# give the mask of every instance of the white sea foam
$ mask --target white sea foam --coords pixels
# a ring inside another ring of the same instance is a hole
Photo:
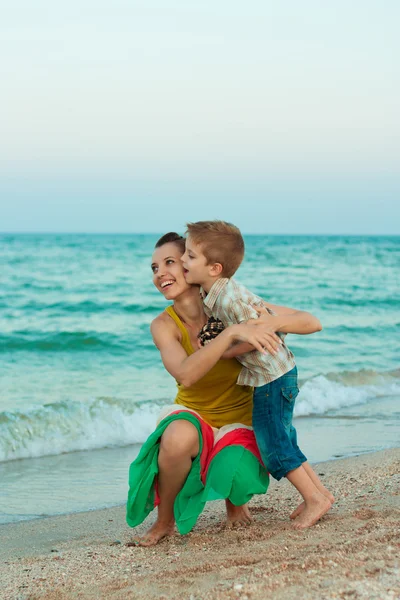
[[[396,395],[400,396],[400,380],[388,374],[373,374],[365,372],[359,372],[351,377],[348,373],[324,376],[320,375],[310,379],[302,385],[300,394],[296,402],[295,411],[295,416],[322,415],[330,411],[336,412],[340,409],[364,404],[379,397]]]
[[[0,462],[18,459],[53,455],[82,450],[90,450],[113,446],[123,446],[143,443],[153,430],[162,405],[148,402],[134,403],[130,401],[112,398],[99,398],[84,402],[73,401],[50,404],[24,411],[6,412],[0,413]],[[379,397],[396,395],[400,397],[400,379],[397,373],[379,373],[372,371],[360,371],[355,373],[340,373],[316,376],[304,382],[295,406],[295,416],[322,415],[328,413],[336,415],[343,409],[352,406],[363,405]],[[354,408],[355,413],[361,412]]]
[[[0,461],[60,454],[80,450],[89,450],[113,446],[123,446],[138,443],[143,443],[154,428],[157,414],[160,410],[160,406],[147,404],[134,407],[130,404],[102,399],[98,399],[88,403],[76,402],[51,404],[22,413],[3,413],[0,417]]]

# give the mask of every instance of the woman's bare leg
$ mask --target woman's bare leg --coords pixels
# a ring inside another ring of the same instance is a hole
[[[140,546],[149,546],[157,544],[161,539],[172,534],[174,530],[175,521],[174,516],[174,502],[177,495],[182,488],[192,465],[192,461],[197,455],[199,451],[199,437],[197,428],[191,422],[180,420],[171,423],[165,430],[161,438],[158,462],[159,469],[158,480],[158,490],[160,498],[157,520],[144,536],[136,540]]]

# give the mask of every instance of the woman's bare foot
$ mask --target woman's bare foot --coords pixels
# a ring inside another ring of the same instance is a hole
[[[305,504],[304,501],[299,504],[299,506],[291,513],[290,518],[292,520],[297,518],[305,508]],[[330,502],[332,506],[335,501],[335,499],[333,495],[327,490],[322,492],[321,492]]]
[[[231,527],[246,526],[252,522],[252,518],[247,504],[240,506],[236,506],[231,503],[227,498],[225,501],[226,505],[227,515],[227,527]]]
[[[175,523],[174,521],[166,523],[161,522],[157,520],[144,536],[138,538],[127,544],[129,546],[141,546],[146,547],[155,545],[164,538],[174,534],[174,529]]]
[[[300,515],[293,524],[293,527],[298,530],[307,528],[312,526],[325,514],[329,511],[332,505],[329,499],[324,496],[323,494],[318,492],[313,495],[305,504],[305,506]]]

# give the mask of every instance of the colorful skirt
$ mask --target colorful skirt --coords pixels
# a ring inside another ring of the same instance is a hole
[[[191,469],[183,486],[175,499],[174,514],[178,531],[182,534],[188,533],[194,526],[207,501],[219,499],[229,499],[234,505],[239,506],[248,502],[254,494],[263,494],[268,490],[269,477],[260,456],[252,428],[238,423],[225,426],[220,429],[213,428],[203,420],[199,414],[179,405],[175,405],[164,411],[156,429],[143,445],[137,457],[130,467],[129,474],[129,487],[126,519],[129,526],[134,527],[140,524],[160,502],[157,489],[158,455],[161,436],[170,423],[176,420],[187,420],[195,426],[199,435],[199,453],[193,461]]]

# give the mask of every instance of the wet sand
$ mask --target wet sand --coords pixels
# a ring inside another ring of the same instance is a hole
[[[243,529],[224,530],[224,503],[210,502],[194,529],[188,536],[174,535],[152,548],[128,547],[126,543],[149,527],[154,520],[153,514],[135,532],[126,526],[124,507],[54,517],[0,526],[0,599],[26,600],[44,599],[53,600],[81,599],[202,600],[236,599],[245,600],[287,600],[336,598],[380,600],[400,598],[400,448],[320,464],[315,467],[325,485],[335,494],[337,501],[331,511],[313,528],[294,532],[288,516],[298,503],[299,497],[287,481],[272,482],[268,494],[252,499],[253,524]]]

